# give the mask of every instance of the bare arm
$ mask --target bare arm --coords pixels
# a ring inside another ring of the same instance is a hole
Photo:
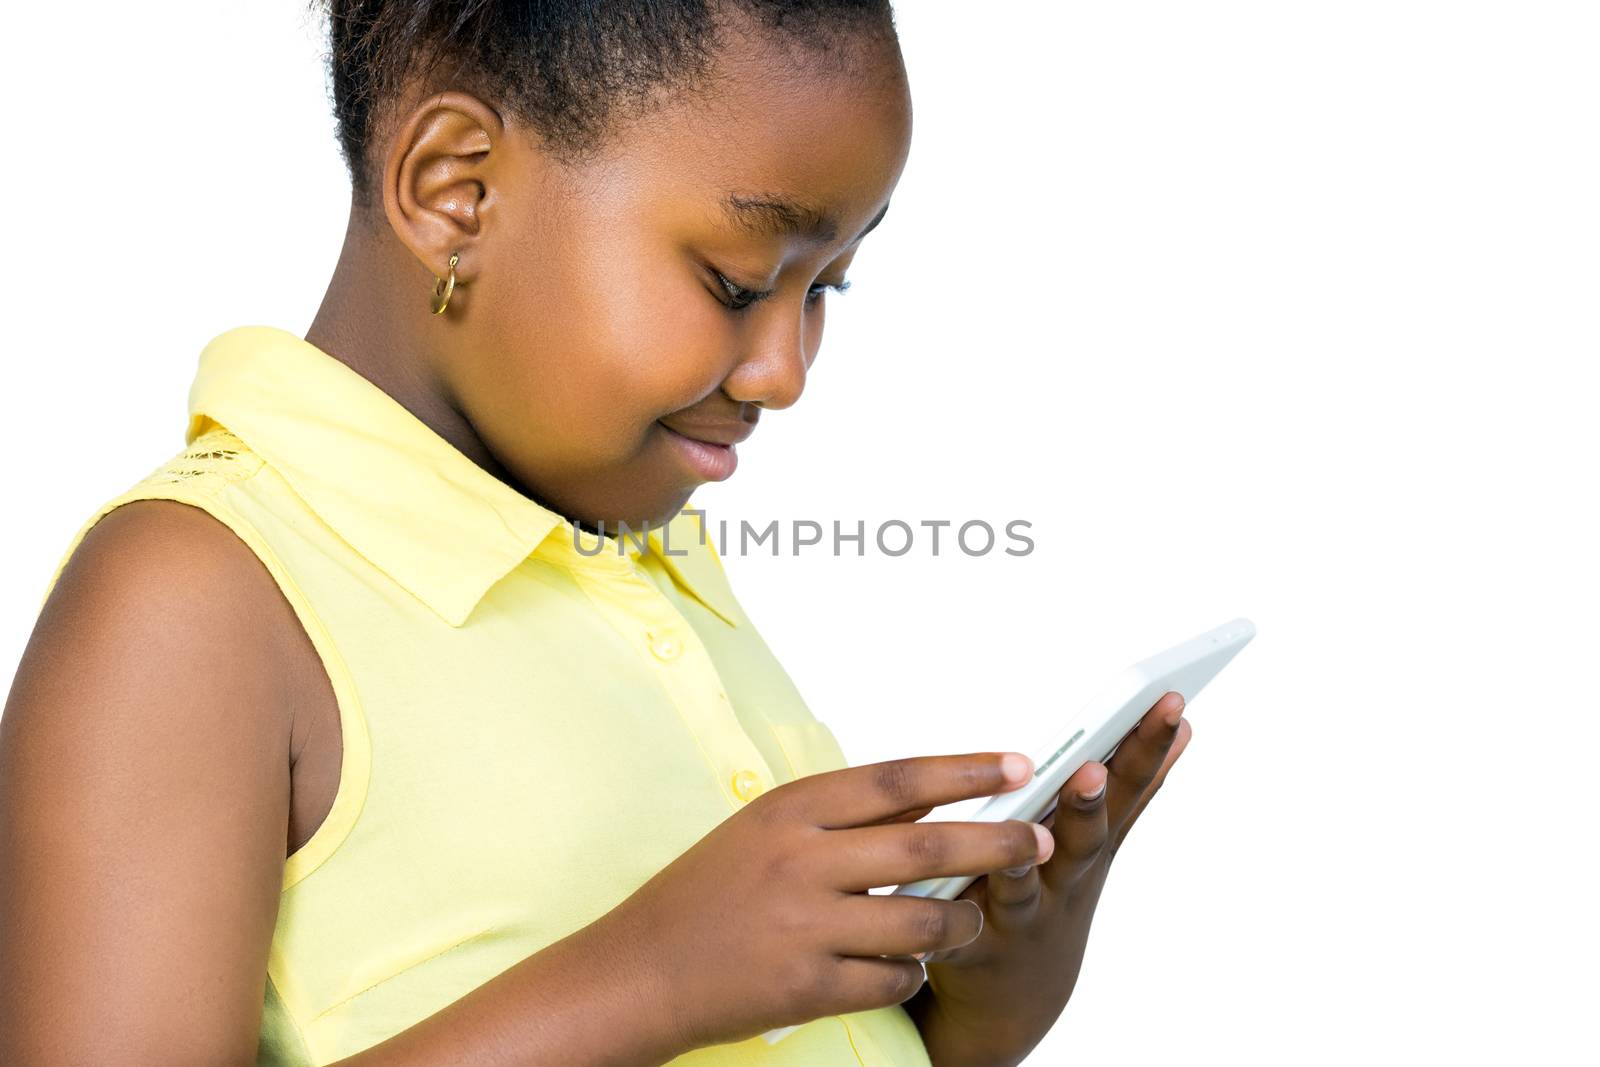
[[[111,512],[84,536],[42,611],[15,677],[0,729],[0,1055],[7,1064],[246,1062],[253,1057],[284,857],[289,791],[289,725],[271,643],[273,619],[258,610],[271,577],[232,531],[197,509],[167,501],[139,501]]]
[[[24,653],[0,725],[0,1063],[22,1067],[89,1062],[140,1065],[255,1063],[269,944],[277,918],[290,800],[292,680],[305,663],[305,633],[265,567],[228,528],[196,507],[160,500],[124,504],[93,526],[61,574]],[[343,1064],[653,1064],[685,1051],[651,1006],[662,1003],[647,974],[628,966],[629,932],[612,921],[593,924],[511,968],[443,1011]]]
[[[694,1046],[681,1040],[661,1008],[667,1001],[653,969],[638,965],[634,941],[619,910],[536,953],[426,1020],[366,1051],[339,1061],[336,1067],[439,1067],[467,1062],[484,1067],[538,1067],[558,1064],[579,1067],[657,1067]]]

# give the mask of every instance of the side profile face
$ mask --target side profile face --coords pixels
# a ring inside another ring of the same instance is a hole
[[[538,137],[469,94],[446,92],[414,110],[389,148],[383,179],[384,213],[417,270],[405,279],[427,368],[484,448],[528,495],[586,526],[659,525],[675,515],[699,484],[729,476],[735,456],[726,446],[754,430],[762,411],[788,408],[799,399],[822,340],[829,286],[842,284],[863,237],[885,212],[909,151],[912,107],[898,49],[864,40],[855,63],[820,62],[751,31],[729,34],[708,82],[620,125],[597,157],[566,166],[542,151]],[[444,276],[451,251],[460,251],[459,285],[445,313],[434,317],[426,306],[431,275]]]

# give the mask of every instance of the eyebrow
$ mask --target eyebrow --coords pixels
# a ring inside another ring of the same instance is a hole
[[[837,238],[838,222],[830,215],[813,205],[800,200],[774,194],[750,196],[730,192],[723,203],[731,224],[756,237],[777,237],[795,235],[819,242],[828,242]],[[859,241],[882,221],[889,207],[888,202],[851,242]]]

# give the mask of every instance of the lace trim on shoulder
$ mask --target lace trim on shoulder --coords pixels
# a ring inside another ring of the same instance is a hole
[[[153,483],[168,484],[183,482],[202,477],[213,477],[230,482],[248,477],[261,466],[262,460],[234,434],[219,426],[200,434],[187,448],[158,467],[145,481]]]

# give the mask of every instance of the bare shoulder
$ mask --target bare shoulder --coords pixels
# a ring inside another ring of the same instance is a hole
[[[90,529],[67,563],[36,621],[0,720],[0,836],[8,855],[0,870],[0,977],[0,1063],[43,1062],[46,1047],[64,1062],[144,1062],[181,1049],[208,1062],[253,1056],[269,944],[276,917],[290,789],[291,659],[303,632],[268,570],[236,533],[201,508],[169,500],[140,500],[115,508]]]
[[[266,712],[249,726],[235,713],[229,727],[276,733],[290,729],[283,668],[292,661],[301,627],[265,566],[231,528],[201,508],[173,500],[153,499],[125,503],[105,515],[88,531],[66,565],[41,613],[23,660],[23,669],[45,668],[68,656],[84,657],[66,676],[79,685],[100,678],[122,688],[137,679],[150,679],[185,692],[224,688],[234,694],[233,706]],[[203,709],[174,700],[170,713],[191,716]]]

